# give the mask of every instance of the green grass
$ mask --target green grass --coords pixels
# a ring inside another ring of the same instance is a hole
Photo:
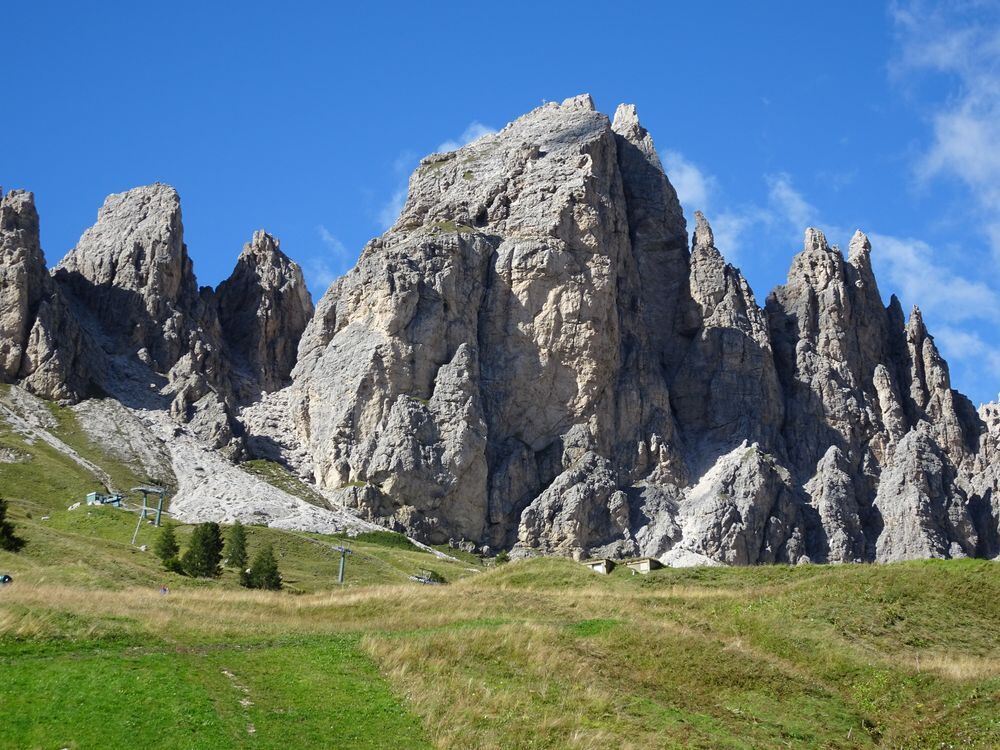
[[[136,514],[107,507],[65,509],[97,486],[87,471],[42,443],[29,443],[0,423],[0,445],[31,460],[0,465],[0,489],[11,501],[11,518],[28,544],[20,554],[0,552],[0,571],[13,573],[15,582],[0,591],[0,747],[33,748],[201,747],[502,748],[1000,748],[1000,584],[999,563],[979,560],[928,561],[886,565],[665,569],[641,576],[620,568],[604,577],[568,559],[540,558],[493,566],[466,552],[439,547],[457,561],[442,559],[389,530],[346,537],[247,526],[249,552],[272,545],[287,587],[280,593],[241,590],[236,570],[226,569],[218,580],[196,580],[164,572],[155,556],[130,545]],[[56,411],[61,436],[126,484],[133,479],[75,431],[72,420]],[[420,586],[408,578],[431,569],[448,581],[448,586]],[[340,545],[351,547],[345,587],[336,584]],[[262,462],[257,468],[276,482],[291,481],[283,469]],[[159,530],[143,524],[137,542],[151,547]],[[175,526],[183,549],[193,527]]]
[[[48,519],[34,513],[27,517],[24,504],[11,503],[11,516],[28,545],[19,554],[0,552],[0,570],[31,580],[91,587],[157,586],[166,581],[171,587],[238,586],[238,572],[227,568],[219,581],[194,580],[164,571],[152,551],[159,530],[147,523],[140,526],[136,546],[146,545],[150,551],[143,552],[129,544],[138,522],[137,514],[109,507],[82,507],[75,510],[47,511]],[[293,593],[313,592],[336,586],[340,554],[334,547],[344,544],[353,550],[347,561],[345,583],[348,587],[402,583],[422,569],[433,568],[452,581],[471,574],[467,563],[440,559],[414,546],[406,537],[392,532],[377,532],[352,538],[341,535],[306,534],[256,526],[246,526],[249,556],[267,544],[273,547],[287,590]],[[180,545],[184,549],[193,526],[174,523]]]
[[[340,636],[296,644],[202,649],[144,648],[136,651],[62,652],[0,657],[4,675],[0,747],[132,748],[136,747],[235,748],[343,747],[360,748],[430,748],[420,724],[393,693],[372,662],[359,648],[355,636]]]
[[[363,532],[358,534],[354,537],[348,537],[345,535],[338,535],[350,539],[356,544],[363,543],[392,548],[413,551],[421,551],[413,543],[410,539],[403,535],[392,531],[374,531],[372,532]]]
[[[475,228],[450,220],[444,220],[431,223],[430,226],[433,230],[447,232],[455,232],[461,234],[471,233],[475,231]]]
[[[470,566],[482,566],[485,562],[479,555],[460,549],[454,548],[447,544],[441,544],[439,545],[430,545],[436,550],[459,560]]]
[[[259,477],[273,486],[318,507],[328,508],[329,504],[325,498],[313,488],[278,463],[264,459],[256,459],[245,462],[241,465],[245,470]]]
[[[0,463],[0,492],[8,499],[20,502],[32,512],[42,513],[83,501],[90,492],[108,490],[102,478],[92,473],[75,461],[40,439],[30,439],[16,432],[4,419],[0,419],[0,447],[14,451],[26,459],[16,463]],[[119,491],[125,492],[132,487],[152,481],[139,470],[129,466],[108,455],[100,446],[91,441],[79,425],[72,410],[52,403],[46,404],[56,423],[49,431],[84,458],[97,465],[107,473],[113,486]]]
[[[173,722],[161,746],[271,746],[284,736],[294,746],[321,746],[324,731],[346,746],[375,747],[388,731],[412,732],[401,746],[457,748],[670,747],[939,748],[940,744],[989,749],[1000,743],[1000,603],[996,562],[938,561],[892,565],[653,572],[648,576],[599,576],[568,560],[538,559],[514,562],[443,587],[357,586],[300,595],[236,591],[228,582],[188,582],[162,598],[148,588],[82,589],[26,577],[4,591],[0,603],[0,666],[12,679],[0,683],[0,703],[17,706],[29,718],[0,730],[0,746],[116,746],[128,735],[146,741],[157,721]],[[161,679],[169,698],[129,726],[119,717],[100,719],[102,703],[89,692],[56,707],[58,720],[46,722],[33,713],[44,695],[62,693],[67,685],[105,685],[122,701],[142,704],[148,685]],[[435,561],[431,555],[357,541],[353,546],[374,558]],[[292,568],[307,565],[289,546],[284,559]],[[250,528],[254,545],[275,530]],[[298,555],[318,545],[299,539]],[[193,726],[199,739],[183,745]],[[255,705],[239,706],[241,695]]]
[[[27,459],[16,463],[0,463],[0,490],[5,498],[23,503],[33,511],[41,513],[59,507],[65,508],[74,502],[85,499],[87,493],[105,489],[96,477],[79,465],[52,447],[41,441],[29,442],[22,436],[14,432],[5,421],[0,420],[0,447],[15,451]]]

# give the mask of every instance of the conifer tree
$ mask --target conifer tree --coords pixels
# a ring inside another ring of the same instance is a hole
[[[223,542],[220,527],[216,522],[207,522],[197,525],[192,534],[189,546],[181,559],[182,566],[187,574],[193,577],[218,577],[221,573],[220,563],[222,558]]]
[[[226,556],[228,565],[243,571],[247,565],[246,532],[244,527],[239,520],[236,520],[229,533],[227,540]]]
[[[169,524],[163,527],[156,542],[154,549],[155,554],[161,559],[166,569],[176,572],[181,567],[178,559],[178,555],[180,550],[176,537],[174,527]]]
[[[12,523],[6,519],[8,505],[6,499],[0,498],[0,549],[12,552],[18,552],[25,545],[25,540],[17,536],[14,531],[14,527]]]
[[[272,548],[269,544],[257,552],[250,567],[250,572],[241,578],[241,583],[248,588],[253,588],[271,590],[280,590],[282,586],[282,580]]]

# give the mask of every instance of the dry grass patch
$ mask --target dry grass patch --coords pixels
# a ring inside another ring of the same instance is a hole
[[[960,654],[929,654],[915,656],[912,661],[914,672],[931,672],[955,681],[971,681],[1000,679],[1000,657],[994,656],[980,656]]]

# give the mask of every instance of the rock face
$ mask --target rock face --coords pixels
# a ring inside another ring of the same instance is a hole
[[[3,199],[2,248],[4,282],[0,310],[2,376],[43,396],[75,402],[90,394],[107,394],[130,406],[168,409],[172,416],[209,444],[234,456],[242,454],[242,426],[236,418],[238,407],[287,384],[299,339],[313,308],[299,268],[279,251],[277,240],[261,231],[245,249],[231,278],[216,291],[198,286],[184,240],[179,195],[168,185],[154,184],[107,197],[96,222],[49,275],[38,239],[38,220],[30,193],[14,191]]]
[[[298,342],[313,313],[313,304],[300,268],[281,252],[278,240],[263,231],[258,231],[244,248],[230,277],[221,283],[216,292],[219,322],[233,362],[242,382],[243,401],[252,400],[262,392],[273,392],[290,384],[290,375],[296,361]]]
[[[201,316],[199,292],[183,238],[179,197],[173,188],[160,183],[109,196],[100,210],[97,223],[85,232],[78,243],[55,268],[55,277],[66,286],[90,309],[104,330],[119,343],[144,353],[143,358],[162,371],[169,370],[189,348],[189,341]]]
[[[48,399],[76,401],[91,392],[91,365],[88,355],[89,344],[85,339],[59,290],[48,274],[39,238],[39,222],[32,193],[16,190],[4,195],[0,192],[0,382],[21,382],[29,390]]]
[[[1000,552],[1000,406],[976,409],[951,387],[947,369],[916,308],[906,321],[898,299],[884,305],[873,274],[867,237],[857,232],[846,257],[811,228],[786,280],[761,307],[740,271],[726,263],[705,217],[696,213],[692,241],[675,191],[633,106],[621,105],[611,120],[582,96],[546,105],[455,152],[427,156],[411,178],[408,200],[393,228],[367,244],[355,268],[334,283],[313,310],[300,270],[265,232],[254,233],[231,276],[216,290],[198,288],[184,242],[179,200],[172,188],[157,184],[109,197],[93,226],[50,276],[46,273],[30,194],[13,192],[2,200],[0,375],[48,397],[78,400],[94,389],[132,406],[163,410],[215,449],[282,460],[315,480],[326,496],[368,519],[438,542],[456,540],[519,554],[653,555],[672,565],[887,561],[918,557],[995,556]],[[227,518],[223,501],[197,504]]]
[[[109,196],[99,212],[97,223],[85,232],[79,242],[54,269],[54,278],[86,313],[94,337],[102,340],[104,353],[110,357],[133,357],[150,370],[146,379],[166,381],[157,391],[169,400],[170,413],[179,421],[191,424],[194,432],[217,448],[232,448],[240,431],[231,416],[234,404],[229,365],[221,335],[214,295],[210,289],[199,290],[184,240],[179,197],[171,186],[156,184]],[[105,378],[105,390],[115,394],[114,376]]]
[[[394,227],[366,247],[357,266],[328,290],[303,337],[288,403],[316,480],[371,518],[440,541],[453,538],[526,553],[663,555],[666,560],[713,560],[726,563],[892,560],[910,557],[996,554],[996,433],[949,384],[947,369],[916,310],[905,325],[897,300],[884,307],[871,269],[869,240],[858,232],[846,258],[811,228],[784,284],[760,307],[741,273],[724,261],[706,219],[699,214],[690,250],[681,207],[634,107],[622,105],[610,121],[584,96],[549,104],[455,152],[429,156],[411,177],[408,201]]]

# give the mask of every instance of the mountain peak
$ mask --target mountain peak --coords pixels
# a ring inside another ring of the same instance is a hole
[[[825,235],[820,229],[810,227],[805,230],[804,241],[804,251],[830,251],[830,247],[827,242]]]
[[[710,225],[707,219],[701,211],[695,211],[696,225],[693,238],[693,246],[697,248],[700,247],[714,247],[714,235]]]
[[[560,106],[565,109],[576,109],[588,111],[596,111],[596,107],[594,101],[589,93],[582,94],[565,99]]]
[[[408,199],[396,225],[367,244],[356,266],[329,289],[315,314],[299,268],[268,232],[256,231],[220,287],[198,291],[184,241],[179,198],[171,187],[156,183],[109,197],[92,226],[50,278],[43,266],[25,197],[3,196],[0,226],[0,360],[2,377],[48,394],[81,398],[80,373],[97,373],[103,391],[148,409],[162,409],[217,450],[277,459],[313,477],[333,501],[430,542],[558,554],[708,559],[729,564],[831,562],[997,554],[1000,478],[995,419],[984,423],[949,383],[948,371],[916,308],[906,323],[897,299],[884,308],[870,267],[871,242],[860,232],[853,236],[846,261],[818,229],[808,227],[787,278],[761,309],[741,272],[723,259],[705,215],[696,211],[690,236],[679,200],[633,105],[619,105],[612,122],[584,95],[536,108],[489,137],[422,160],[410,179]],[[91,369],[82,356],[89,350],[104,359]]]

